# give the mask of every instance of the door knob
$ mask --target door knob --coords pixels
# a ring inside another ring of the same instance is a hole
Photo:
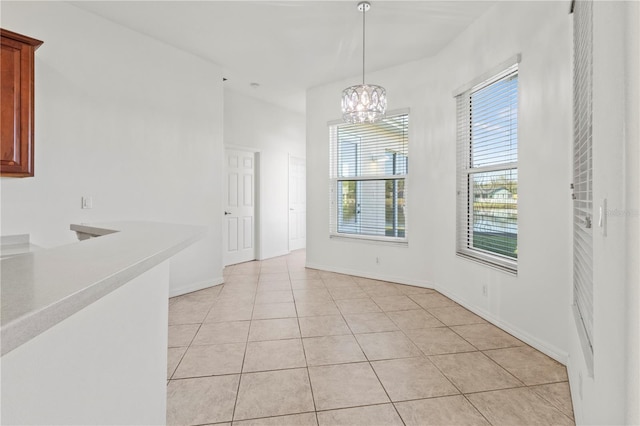
[[[233,213],[226,211],[225,210],[224,215],[230,215]]]

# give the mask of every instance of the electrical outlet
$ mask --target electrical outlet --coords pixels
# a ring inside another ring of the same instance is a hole
[[[488,286],[487,284],[483,284],[482,287],[482,294],[484,297],[488,297]]]
[[[376,264],[380,264],[380,258],[378,257],[376,257]]]

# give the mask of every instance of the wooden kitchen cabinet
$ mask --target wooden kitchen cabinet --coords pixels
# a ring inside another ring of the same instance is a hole
[[[4,177],[25,177],[34,175],[34,51],[44,42],[6,30],[0,29],[1,50],[0,55],[0,98],[1,111],[0,120],[0,175]]]

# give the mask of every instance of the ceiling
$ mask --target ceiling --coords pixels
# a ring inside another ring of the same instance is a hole
[[[215,63],[224,70],[226,87],[294,111],[305,112],[305,89],[329,82],[350,78],[357,84],[361,81],[362,65],[362,14],[356,9],[357,1],[235,1],[76,1],[71,4]],[[372,8],[366,15],[366,72],[373,71],[434,55],[492,5],[495,1],[381,1],[372,1]],[[250,83],[258,83],[260,87],[253,87]]]

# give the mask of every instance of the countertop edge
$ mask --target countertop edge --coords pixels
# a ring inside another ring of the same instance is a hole
[[[113,273],[109,276],[92,283],[88,283],[86,287],[42,308],[33,310],[1,326],[1,356],[26,343],[62,321],[124,285],[131,280],[163,262],[202,238],[206,235],[206,227],[199,227],[186,225],[162,224],[156,224],[160,231],[163,225],[175,227],[179,226],[184,228],[186,236],[179,238],[179,242],[172,242],[156,251],[150,251],[149,255],[133,262],[128,266]],[[71,225],[70,229],[82,232],[87,230],[94,235],[106,235],[116,233],[136,233],[135,223],[127,223],[122,228],[117,222],[113,226],[87,225]],[[83,244],[79,242],[73,244]]]

